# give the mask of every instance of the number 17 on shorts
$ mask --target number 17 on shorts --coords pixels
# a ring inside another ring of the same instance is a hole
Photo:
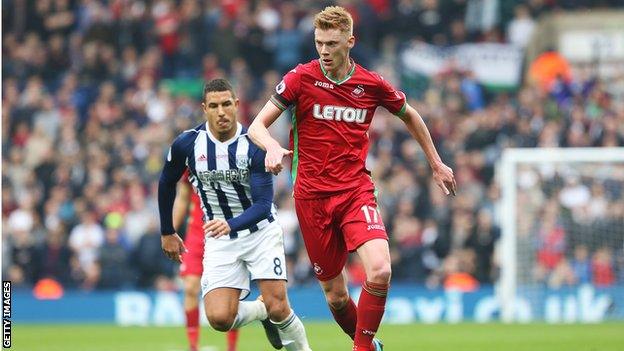
[[[361,206],[361,210],[364,215],[365,220],[367,224],[367,230],[384,230],[385,232],[385,227],[380,219],[381,217],[378,208],[367,205]]]

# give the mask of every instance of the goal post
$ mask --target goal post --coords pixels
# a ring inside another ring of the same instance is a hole
[[[553,287],[557,289],[580,289],[584,286],[592,287],[593,281],[578,279],[570,267],[575,264],[576,254],[581,256],[584,249],[589,261],[610,255],[614,258],[623,255],[624,229],[609,207],[617,206],[624,207],[624,148],[543,148],[505,149],[498,165],[497,178],[501,188],[502,206],[501,226],[502,234],[497,255],[501,270],[497,288],[502,322],[526,322],[534,320],[549,320],[548,310],[560,306],[553,303],[544,305],[549,296],[544,292]],[[558,317],[549,317],[554,321],[589,321],[578,316],[584,312],[572,301],[564,299],[561,305],[568,309]],[[586,221],[581,230],[578,221]],[[606,198],[594,199],[593,195]],[[620,289],[615,294],[623,295]],[[573,267],[584,267],[581,263]],[[601,304],[608,304],[607,298]],[[607,194],[601,194],[607,188]],[[619,224],[610,225],[614,221]],[[624,296],[616,296],[623,300]]]

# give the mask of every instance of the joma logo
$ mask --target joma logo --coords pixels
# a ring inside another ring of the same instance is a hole
[[[324,88],[330,89],[334,89],[334,85],[330,83],[318,81],[319,80],[315,81],[314,86],[318,86]]]

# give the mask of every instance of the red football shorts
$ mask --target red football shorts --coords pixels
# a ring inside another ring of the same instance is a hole
[[[378,210],[376,201],[373,191],[362,191],[357,189],[325,198],[313,199],[295,199],[295,207],[305,245],[311,262],[318,279],[322,281],[329,280],[339,275],[344,267],[349,252],[353,251],[366,242],[376,238],[389,240],[383,222]]]
[[[204,249],[204,234],[201,225],[193,225],[192,220],[188,227],[184,242],[187,252],[182,254],[182,263],[180,266],[180,276],[192,275],[201,276],[203,271],[203,263],[202,265]]]

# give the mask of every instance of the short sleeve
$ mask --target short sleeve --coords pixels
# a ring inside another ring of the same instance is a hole
[[[298,66],[286,73],[276,87],[275,91],[270,100],[274,104],[282,111],[287,109],[296,103],[300,94],[301,78],[300,72],[301,68],[301,65]]]
[[[402,118],[405,113],[406,105],[406,96],[403,92],[396,89],[387,81],[382,77],[378,75],[380,89],[379,94],[379,104],[385,108],[390,112],[395,115]]]

